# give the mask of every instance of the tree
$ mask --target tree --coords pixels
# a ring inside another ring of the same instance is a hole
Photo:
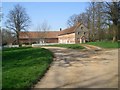
[[[74,26],[78,23],[84,23],[87,27],[87,19],[86,12],[82,12],[84,13],[81,13],[77,15],[78,14],[72,14],[74,15],[70,16],[67,22],[69,28],[70,27]]]
[[[91,21],[92,27],[92,40],[95,41],[95,7],[96,3],[95,2],[91,2],[90,6],[91,4],[91,12],[92,12],[91,17],[92,21],[91,19],[92,23]]]
[[[7,19],[5,23],[7,28],[11,30],[15,31],[17,39],[17,42],[19,46],[21,46],[19,40],[19,34],[21,30],[26,30],[27,28],[30,24],[30,19],[25,10],[25,8],[24,8],[18,4],[15,6],[14,5],[14,9],[9,11],[9,13],[7,17]]]
[[[0,7],[0,23],[3,17],[2,11],[2,7]]]
[[[2,31],[2,45],[6,45],[10,44],[15,43],[16,40],[15,33],[14,33],[9,30],[3,28]]]
[[[71,27],[77,25],[75,24],[81,21],[79,17],[80,16],[76,14],[72,14],[74,15],[70,16],[67,22],[68,27]]]
[[[103,27],[106,25],[104,25],[106,21],[105,18],[105,13],[104,15],[103,10],[104,6],[103,8],[103,2],[91,2],[89,6],[86,10],[86,12],[87,18],[86,16],[87,20],[86,19],[87,23],[87,27],[89,28],[90,35],[89,33],[90,42],[92,40],[93,41],[98,40],[102,40],[104,36],[104,32],[106,31],[103,31],[107,28]]]
[[[105,2],[105,6],[104,13],[106,13],[107,19],[110,21],[112,21],[113,27],[113,42],[116,41],[117,41],[118,35],[118,29],[120,21],[120,2]]]
[[[0,26],[0,49],[2,45],[2,31]]]
[[[95,16],[96,14],[95,18],[96,20],[95,29],[96,27],[97,37],[96,36],[97,40],[102,41],[100,40],[104,39],[104,36],[105,32],[104,32],[106,28],[107,27],[104,27],[105,22],[106,23],[106,16],[103,12],[104,6],[103,2],[97,2],[95,7],[96,9],[95,14],[96,12]],[[107,26],[108,25],[106,25],[106,26]]]
[[[2,39],[1,41],[2,37],[2,33],[1,26],[2,14],[2,7],[0,7],[0,46],[2,46]]]
[[[91,31],[90,33],[91,29],[91,10],[90,9],[92,8],[88,7],[86,10],[86,18],[87,20],[86,21],[87,25],[86,25],[89,31],[88,33],[89,37],[89,41],[91,41]]]
[[[46,32],[50,30],[50,25],[46,22],[48,21],[44,21],[42,24],[38,25],[37,29],[38,31],[39,43],[46,43],[46,39],[47,35]]]
[[[89,7],[87,7],[86,11],[81,13],[77,15],[75,14],[71,16],[70,17],[67,22],[68,24],[68,26],[73,26],[78,22],[82,23],[87,26],[87,27],[89,30],[89,40],[91,41],[100,40],[98,41],[103,40],[111,40],[111,36],[112,36],[112,40],[115,41],[118,39],[120,39],[120,30],[117,29],[120,27],[120,2],[116,2],[112,1],[114,2],[91,2],[89,5]]]

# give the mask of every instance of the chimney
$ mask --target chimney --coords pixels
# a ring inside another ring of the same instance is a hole
[[[62,31],[62,28],[60,28],[60,31]]]

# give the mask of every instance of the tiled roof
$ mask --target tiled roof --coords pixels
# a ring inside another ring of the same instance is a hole
[[[62,35],[73,33],[74,33],[77,27],[81,25],[79,22],[76,26],[71,27],[64,30],[60,31],[59,36]]]
[[[37,38],[41,37],[48,38],[58,38],[59,31],[50,31],[43,33],[45,32],[41,32],[35,31],[37,32],[30,31],[32,32],[20,32],[20,38]]]
[[[44,33],[45,32],[40,32],[36,31],[32,32],[34,31],[26,32],[20,32],[20,36],[19,34],[21,40],[21,38],[38,38],[42,37],[47,38],[58,38],[58,36],[67,34],[74,33],[76,29],[77,28],[82,24],[78,23],[77,25],[66,29],[61,31],[48,31]]]

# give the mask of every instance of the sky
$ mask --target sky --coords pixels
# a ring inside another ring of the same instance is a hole
[[[86,11],[84,10],[88,7],[89,3],[87,2],[3,2],[2,5],[2,9],[3,17],[2,24],[3,28],[5,26],[4,23],[6,20],[6,16],[8,15],[9,11],[13,9],[14,7],[14,5],[19,4],[25,8],[28,15],[29,15],[31,22],[32,22],[30,27],[29,29],[30,31],[34,31],[36,30],[38,25],[39,25],[45,21],[49,24],[51,28],[49,29],[53,31],[57,31],[61,28],[63,29],[67,28],[67,21],[71,15],[75,14],[79,14]]]

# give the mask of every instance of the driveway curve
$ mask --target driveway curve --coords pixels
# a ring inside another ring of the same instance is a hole
[[[104,50],[100,48],[94,47],[90,48],[89,46],[85,46],[89,48],[88,49],[80,50],[70,49],[58,47],[42,47],[50,50],[54,53],[55,57],[53,62],[50,68],[45,75],[34,87],[35,88],[117,88],[118,86],[118,49]]]

